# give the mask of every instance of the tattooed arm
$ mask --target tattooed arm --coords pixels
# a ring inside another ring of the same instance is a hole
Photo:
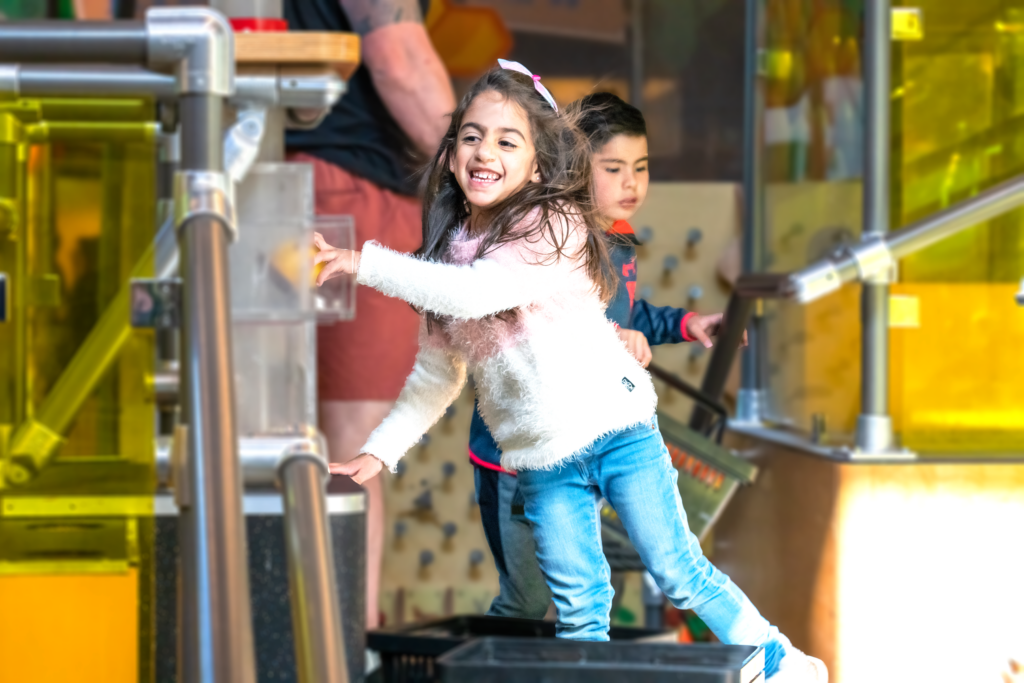
[[[390,113],[421,152],[432,157],[449,123],[447,116],[454,110],[455,104],[451,83],[440,59],[433,47],[424,26],[418,0],[339,0],[354,29],[362,36],[363,58],[376,88]]]

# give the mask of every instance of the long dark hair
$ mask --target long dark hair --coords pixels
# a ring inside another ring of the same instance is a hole
[[[521,108],[529,122],[541,183],[531,183],[489,210],[487,224],[479,227],[481,240],[475,258],[481,258],[499,245],[521,239],[531,242],[547,241],[554,249],[551,259],[578,256],[564,253],[570,233],[558,227],[582,220],[587,228],[587,237],[580,261],[605,302],[616,292],[617,275],[612,268],[605,239],[592,216],[592,174],[588,141],[575,123],[577,116],[563,114],[559,116],[536,89],[531,78],[515,71],[494,68],[478,80],[452,113],[450,125],[433,160],[426,169],[427,180],[423,213],[423,242],[416,254],[427,259],[443,262],[450,261],[449,246],[456,231],[470,216],[467,199],[449,166],[456,153],[458,134],[467,110],[476,97],[488,92],[495,92]],[[427,313],[428,327],[434,322],[443,322],[440,317]],[[539,210],[540,221],[525,220],[534,210]]]

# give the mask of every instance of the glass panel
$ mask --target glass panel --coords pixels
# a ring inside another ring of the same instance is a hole
[[[1022,315],[1012,299],[1024,270],[1024,212],[1017,211],[977,226],[902,261],[892,294],[890,396],[894,425],[904,445],[922,451],[1006,451],[1024,447],[1024,412],[1011,409],[1024,403],[1024,378],[1016,358]],[[862,83],[859,76],[863,2],[766,0],[761,56],[763,98],[761,182],[763,269],[778,272],[792,271],[859,237],[861,218]],[[926,0],[915,4],[923,11],[924,39],[892,43],[891,227],[895,229],[930,215],[1024,171],[1024,1],[963,2]],[[851,438],[859,405],[859,288],[852,286],[807,307],[770,303],[765,306],[766,382],[769,392],[769,417],[809,431],[815,414],[823,416],[831,441],[846,442]]]
[[[764,270],[781,273],[796,270],[859,238],[861,227],[862,119],[863,97],[860,50],[863,3],[832,0],[811,4],[789,0],[768,0],[763,6],[765,28],[760,54],[763,107],[760,124],[763,141],[761,175],[762,224],[760,238]],[[763,308],[764,380],[768,389],[767,418],[810,432],[813,415],[822,417],[829,439],[845,442],[853,432],[859,398],[859,319],[857,315],[859,289],[851,286],[810,306],[769,302]]]
[[[1024,411],[1014,409],[1024,404],[1024,370],[1018,354],[1024,321],[1013,297],[1024,272],[1024,212],[1018,210],[974,227],[903,260],[896,294],[905,296],[917,315],[892,332],[892,395],[895,423],[907,447],[928,451],[1013,450],[1024,446]],[[894,63],[894,179],[893,222],[904,225],[955,203],[997,183],[1024,172],[1024,2],[991,0],[967,3],[929,0],[919,3],[926,19],[924,40],[899,44]]]

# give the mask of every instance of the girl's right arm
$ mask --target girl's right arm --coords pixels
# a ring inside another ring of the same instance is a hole
[[[528,305],[546,296],[564,275],[563,265],[536,255],[500,261],[486,257],[467,265],[457,265],[432,262],[389,250],[373,242],[364,245],[358,264],[357,281],[390,296],[401,299],[422,310],[458,319],[477,319]],[[526,258],[532,258],[536,263],[529,263]]]
[[[466,364],[446,348],[428,342],[421,344],[412,373],[408,377],[395,405],[387,417],[372,433],[360,452],[372,455],[394,472],[398,462],[442,416],[447,408],[459,395],[466,381]]]

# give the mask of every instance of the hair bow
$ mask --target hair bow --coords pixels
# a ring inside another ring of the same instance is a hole
[[[552,107],[557,114],[559,109],[554,99],[546,87],[541,84],[539,75],[535,75],[520,63],[508,60],[498,59],[499,66],[503,69],[516,71],[524,74],[528,76],[534,81],[534,85],[536,89]]]

